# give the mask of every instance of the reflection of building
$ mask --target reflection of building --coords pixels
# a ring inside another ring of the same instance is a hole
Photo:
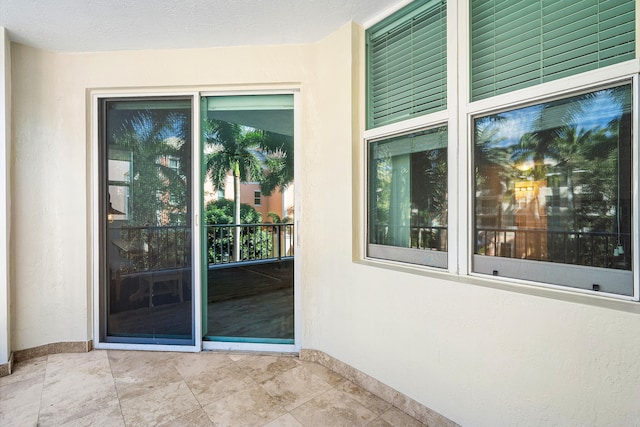
[[[520,180],[515,182],[514,190],[517,207],[515,213],[515,224],[518,231],[523,231],[516,234],[515,249],[515,258],[538,259],[547,259],[547,217],[544,196],[542,193],[547,187],[547,180],[538,181]]]
[[[240,188],[240,202],[251,206],[257,211],[261,213],[263,222],[271,222],[274,220],[267,215],[271,212],[275,213],[282,219],[286,217],[293,218],[294,200],[293,195],[295,190],[293,183],[289,184],[283,191],[278,187],[268,196],[262,193],[260,188],[260,184],[256,182],[242,182]],[[224,189],[216,189],[210,179],[206,180],[204,186],[204,201],[205,205],[209,202],[216,200],[223,199],[233,200],[233,176],[230,172],[226,177]]]

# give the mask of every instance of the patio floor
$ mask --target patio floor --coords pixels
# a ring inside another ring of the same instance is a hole
[[[331,371],[313,362],[301,361],[296,357],[212,352],[184,353],[96,350],[87,353],[55,354],[17,363],[12,375],[0,378],[0,426],[95,426],[144,426],[157,425],[190,426],[417,426],[424,425],[403,412]]]

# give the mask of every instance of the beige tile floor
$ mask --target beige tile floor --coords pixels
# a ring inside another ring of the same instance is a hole
[[[13,375],[0,378],[0,426],[11,426],[232,426],[392,426],[423,426],[421,423],[338,375],[317,364],[300,360],[296,357],[208,352],[190,354],[180,353],[95,350],[89,353],[59,354],[46,356],[15,364]]]

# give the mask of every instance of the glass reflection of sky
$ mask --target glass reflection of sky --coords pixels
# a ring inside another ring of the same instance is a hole
[[[575,97],[522,108],[476,119],[476,130],[487,131],[495,129],[496,133],[491,141],[487,143],[487,148],[505,148],[519,145],[523,136],[539,130],[539,122],[552,123],[558,127],[565,125],[575,125],[578,132],[601,129],[605,128],[612,122],[619,120],[624,111],[630,109],[630,105],[623,105],[623,99],[631,100],[631,89],[629,85],[624,85],[616,88],[606,89]]]

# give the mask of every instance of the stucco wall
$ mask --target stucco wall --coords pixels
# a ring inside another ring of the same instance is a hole
[[[101,88],[118,89],[154,87],[169,90],[182,90],[196,86],[213,90],[282,87],[312,86],[307,83],[306,71],[313,48],[308,46],[295,46],[97,53],[87,54],[57,54],[13,43],[14,135],[14,213],[12,257],[14,271],[12,327],[13,351],[55,342],[82,341],[92,338],[91,226],[90,115],[88,90]]]
[[[14,271],[12,320],[14,351],[53,342],[91,339],[90,206],[87,88],[158,86],[254,87],[267,83],[302,87],[302,174],[296,182],[302,195],[299,242],[302,256],[303,348],[319,349],[378,379],[461,424],[472,426],[519,425],[635,425],[640,417],[640,305],[550,291],[538,292],[487,283],[481,284],[392,270],[353,261],[361,215],[359,202],[360,154],[359,122],[362,85],[361,29],[349,24],[316,45],[300,46],[74,54],[56,54],[13,44],[14,181],[12,266]]]
[[[312,191],[313,199],[305,202],[304,281],[305,347],[319,349],[361,370],[464,426],[571,425],[633,426],[640,421],[640,304],[632,302],[610,302],[603,299],[550,290],[532,289],[477,280],[446,280],[445,276],[412,274],[352,261],[351,236],[357,236],[362,218],[360,186],[361,172],[354,172],[352,189],[341,185],[353,169],[361,168],[359,141],[349,133],[351,114],[361,114],[361,108],[353,111],[348,108],[351,98],[362,99],[362,56],[351,56],[346,45],[331,49],[320,49],[317,59],[336,62],[318,79],[334,82],[334,90],[320,93],[313,101],[317,108],[317,116],[332,124],[332,129],[323,130],[322,146],[313,145],[307,159],[313,159],[305,170],[305,194]],[[330,228],[322,226],[327,206],[340,206],[332,211]],[[352,58],[359,59],[350,83],[343,78],[352,72],[348,64]],[[355,52],[362,34],[355,31]]]

